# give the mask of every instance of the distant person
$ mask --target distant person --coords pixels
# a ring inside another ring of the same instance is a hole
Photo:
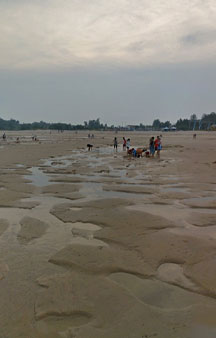
[[[158,135],[154,143],[155,147],[155,151],[157,151],[157,155],[159,159],[160,157],[160,152],[162,148],[161,140],[159,136]]]
[[[16,143],[20,143],[20,138],[18,136],[16,139]]]
[[[196,139],[196,134],[193,134],[193,139]]]
[[[118,144],[117,137],[115,137],[113,141],[114,147],[114,151],[115,149],[117,153]]]
[[[154,137],[151,137],[149,143],[149,148],[151,156],[154,157],[155,152],[155,148]]]
[[[3,137],[3,140],[6,140],[6,134],[4,133],[2,137]]]
[[[93,147],[93,145],[91,144],[87,144],[88,151],[91,151]]]
[[[127,142],[124,136],[123,139],[123,150],[126,150],[126,144]]]
[[[130,138],[128,138],[126,142],[126,144],[127,152],[130,148],[130,144],[131,146],[130,142]]]

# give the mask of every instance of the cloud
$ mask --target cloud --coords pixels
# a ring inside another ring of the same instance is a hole
[[[15,0],[0,0],[0,43],[1,47],[0,64],[0,69],[27,68],[72,67],[103,64],[118,65],[149,66],[157,64],[199,61],[207,62],[214,59],[216,55],[216,45],[213,40],[213,34],[216,30],[216,3],[212,0],[193,0],[189,1],[167,0],[162,1],[136,0],[132,1],[126,0],[116,0],[109,2],[105,0]]]
[[[195,45],[204,46],[208,44],[215,44],[216,33],[216,29],[212,30],[208,30],[192,32],[191,33],[184,36],[183,35],[182,41],[185,45],[193,47]]]

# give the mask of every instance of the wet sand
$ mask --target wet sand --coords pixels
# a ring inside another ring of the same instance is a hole
[[[37,131],[38,143],[31,140],[32,132],[7,132],[8,141],[0,141],[0,300],[0,338],[153,338],[216,338],[216,177],[215,132],[198,132],[196,141],[189,132],[163,133],[161,160],[144,158],[134,159],[127,156],[120,145],[117,154],[110,145],[115,135],[120,142],[123,136],[130,137],[132,145],[143,147],[147,145],[151,134],[142,132],[113,133],[109,132],[95,132],[95,138],[89,141],[95,146],[89,153],[86,148],[88,142],[87,132],[58,132]],[[19,145],[15,142],[17,135],[21,141]]]

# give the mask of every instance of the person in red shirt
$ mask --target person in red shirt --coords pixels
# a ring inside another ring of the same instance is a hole
[[[160,137],[158,135],[154,143],[155,147],[155,151],[157,151],[157,155],[159,159],[160,157],[160,152],[162,148],[161,141]]]

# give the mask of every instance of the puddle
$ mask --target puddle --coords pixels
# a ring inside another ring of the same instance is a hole
[[[14,171],[16,170],[16,168],[4,168],[3,171],[9,171],[7,172]]]
[[[207,196],[203,197],[195,197],[187,199],[182,200],[185,202],[185,201],[190,202],[200,202],[204,201],[202,202],[207,201],[216,201],[216,196]]]
[[[72,228],[74,229],[87,230],[93,232],[97,231],[101,229],[102,228],[94,224],[90,223],[75,222],[77,223],[72,223]]]
[[[73,237],[71,241],[71,244],[87,245],[108,247],[108,245],[104,242],[100,240],[94,238],[94,232],[95,232],[101,229],[102,228],[92,223],[88,223],[76,222],[77,223],[72,223],[72,230],[71,230]]]
[[[166,188],[162,188],[161,191],[164,192],[179,192],[186,193],[190,191],[188,188],[184,188],[170,187],[164,187]]]
[[[24,168],[26,166],[22,164],[16,164],[16,167],[20,168]]]
[[[46,166],[54,168],[66,168],[73,163],[72,162],[72,161],[63,156],[61,157],[57,157],[49,159],[45,161],[44,160],[43,166]]]
[[[79,211],[83,208],[79,207],[72,207],[68,209],[71,209],[69,210],[75,211]]]
[[[103,198],[123,198],[136,199],[140,201],[141,198],[149,198],[149,194],[142,193],[126,192],[114,191],[110,190],[110,191],[103,190],[103,183],[85,182],[83,182],[83,185],[80,190],[80,194],[84,196],[89,200]]]
[[[163,180],[177,181],[181,178],[173,175],[164,175],[162,176],[161,177],[162,181]]]
[[[79,242],[82,241],[83,243],[83,239],[85,239],[93,241],[95,245],[100,245],[103,243],[103,247],[105,244],[105,243],[94,239],[94,232],[99,230],[102,228],[92,223],[88,223],[76,222],[77,223],[73,223],[72,225],[73,243],[75,239],[76,244],[78,239]],[[83,244],[85,244],[84,242]],[[89,245],[89,242],[88,243]]]
[[[30,180],[32,184],[38,187],[42,187],[44,186],[51,185],[54,183],[50,181],[51,177],[50,177],[37,167],[33,167],[30,169],[31,173],[30,175],[25,175],[24,178]]]

